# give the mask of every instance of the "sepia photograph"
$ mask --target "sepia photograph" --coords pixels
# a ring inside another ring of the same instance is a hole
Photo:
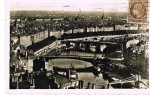
[[[8,70],[8,90],[27,89],[47,89],[45,90],[52,89],[52,90],[59,89],[76,89],[80,91],[79,89],[98,89],[102,90],[107,89],[149,89],[149,22],[148,7],[149,3],[148,0],[6,0],[7,9],[9,26],[8,30],[9,38],[8,36],[9,46],[9,58],[7,70]]]

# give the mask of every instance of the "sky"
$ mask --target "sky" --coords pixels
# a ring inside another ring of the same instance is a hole
[[[80,11],[78,10],[85,11],[104,11],[102,10],[107,11],[118,11],[123,12],[127,11],[128,1],[129,0],[7,0],[7,8],[10,8],[11,11],[20,10],[41,10],[58,11],[62,11],[60,10],[67,11]]]

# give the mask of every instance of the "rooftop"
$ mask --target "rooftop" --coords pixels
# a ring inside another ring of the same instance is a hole
[[[33,52],[35,52],[46,46],[50,44],[56,40],[54,36],[50,37],[49,37],[44,40],[41,41],[33,44],[27,47],[29,49],[33,50]]]

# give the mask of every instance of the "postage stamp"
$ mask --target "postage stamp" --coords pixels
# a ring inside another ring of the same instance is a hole
[[[150,93],[149,88],[149,47],[148,36],[149,32],[148,13],[148,0],[58,0],[7,0],[6,5],[6,33],[9,39],[5,41],[8,47],[7,54],[8,55],[6,63],[6,89],[8,93],[56,93],[54,94],[63,93],[75,93],[82,94],[86,93],[91,94],[121,94],[146,94]]]
[[[147,16],[148,14],[148,0],[129,0],[128,15],[128,21],[131,22],[141,22],[146,23],[148,20]]]

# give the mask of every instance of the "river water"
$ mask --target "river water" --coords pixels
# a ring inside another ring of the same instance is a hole
[[[64,58],[66,59],[62,58],[58,58],[60,59],[53,59],[49,60],[49,64],[59,68],[63,68],[68,69],[71,65],[71,64],[76,68],[74,69],[84,68],[88,68],[93,66],[90,62],[82,61],[83,60],[72,59]],[[107,85],[108,83],[109,82],[103,79],[103,75],[102,74],[96,75],[91,71],[92,72],[77,72],[78,78],[78,80],[80,80],[84,81],[84,88],[86,88],[87,84],[95,84],[95,88],[100,88],[102,87],[98,85]],[[68,55],[83,56],[89,56],[93,57],[95,56],[102,57],[102,54],[88,53],[80,51],[65,51],[61,52],[61,55]],[[59,72],[59,74],[64,74],[64,72]]]
[[[51,59],[49,62],[54,66],[60,68],[69,69],[69,68],[71,65],[74,66],[75,69],[81,68],[85,68],[93,66],[90,62],[82,61],[83,60],[72,59],[64,58],[61,58],[57,59]]]

